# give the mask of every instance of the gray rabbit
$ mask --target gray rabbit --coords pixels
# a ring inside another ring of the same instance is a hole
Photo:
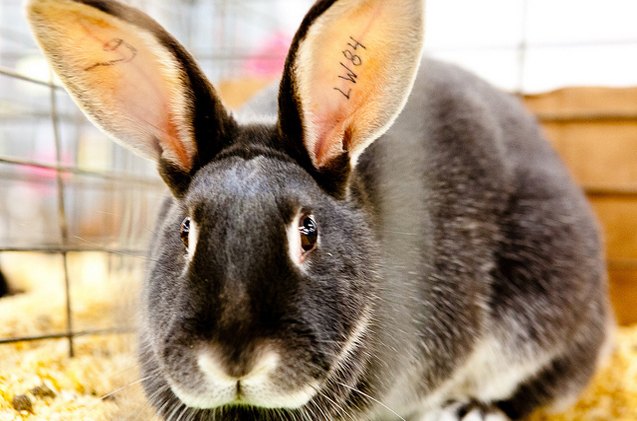
[[[148,399],[165,419],[208,420],[500,420],[522,418],[539,406],[560,409],[573,402],[591,376],[608,342],[609,314],[604,267],[597,225],[585,200],[531,118],[514,99],[453,66],[421,58],[423,11],[422,0],[320,0],[310,9],[293,40],[278,92],[260,101],[271,122],[241,122],[225,109],[216,93],[187,51],[151,18],[130,7],[106,0],[29,0],[27,13],[37,40],[73,98],[94,123],[124,145],[157,162],[158,171],[172,193],[161,210],[151,247],[143,297],[139,358]]]

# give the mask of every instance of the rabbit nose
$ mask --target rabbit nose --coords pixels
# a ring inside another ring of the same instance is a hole
[[[278,367],[279,357],[277,353],[270,351],[252,353],[252,356],[222,356],[218,349],[210,347],[201,351],[198,357],[198,365],[207,378],[215,382],[234,383],[239,381],[244,382],[248,382],[264,380]]]

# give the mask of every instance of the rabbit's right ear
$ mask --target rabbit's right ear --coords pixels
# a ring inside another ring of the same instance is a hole
[[[176,195],[182,194],[193,173],[219,150],[234,122],[223,107],[210,84],[186,50],[156,22],[142,12],[114,1],[98,0],[28,0],[27,5],[28,18],[35,36],[45,55],[76,103],[94,123],[117,141],[146,157],[158,161],[160,173]]]
[[[304,155],[318,173],[327,175],[326,179],[342,179],[363,151],[389,128],[402,109],[413,86],[420,60],[423,42],[424,0],[319,0],[307,14],[294,38],[286,63],[279,94],[279,127],[282,137]]]

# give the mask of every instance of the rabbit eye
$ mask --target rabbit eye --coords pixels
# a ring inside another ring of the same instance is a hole
[[[186,217],[182,222],[180,228],[180,236],[183,243],[186,248],[188,248],[190,228],[190,217]]]
[[[315,221],[311,215],[307,215],[302,217],[299,221],[299,228],[301,240],[301,246],[304,252],[308,252],[315,248],[317,242],[318,236],[318,229],[317,225]]]

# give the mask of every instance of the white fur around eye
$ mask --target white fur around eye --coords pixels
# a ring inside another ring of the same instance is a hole
[[[190,229],[188,237],[188,241],[187,258],[190,262],[193,258],[195,253],[199,232],[197,223],[191,218],[190,221]]]
[[[297,267],[303,270],[303,251],[301,245],[301,235],[299,229],[299,224],[302,214],[300,210],[296,212],[296,213],[290,224],[288,226],[286,230],[287,234],[288,246],[288,253],[291,260]]]

